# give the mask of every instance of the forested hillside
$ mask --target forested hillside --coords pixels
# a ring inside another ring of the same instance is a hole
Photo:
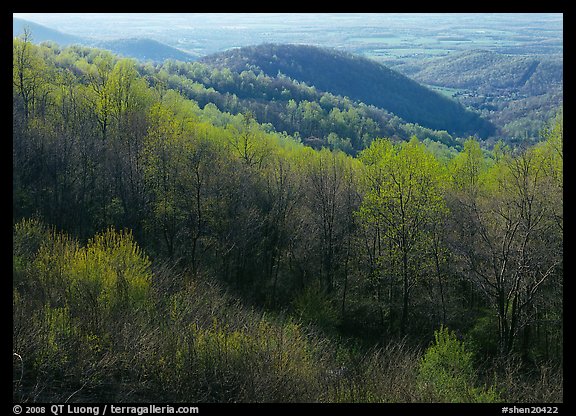
[[[261,70],[265,75],[274,76],[280,73],[293,79],[312,85],[320,90],[347,97],[387,110],[410,122],[419,124],[432,129],[443,130],[462,136],[471,135],[486,137],[494,132],[494,127],[474,113],[467,110],[457,103],[420,85],[416,82],[372,60],[335,50],[304,45],[272,44],[264,44],[253,47],[245,47],[202,58],[201,62],[239,71],[250,69]]]
[[[438,58],[432,58],[407,64],[394,65],[393,69],[397,70],[424,84],[449,88],[457,99],[466,106],[476,109],[487,119],[497,125],[505,136],[517,140],[537,136],[541,128],[561,104],[563,99],[563,59],[561,55],[548,55],[540,56],[508,55],[482,50],[472,50]]]
[[[190,61],[195,59],[195,57],[186,52],[158,41],[146,38],[123,38],[102,40],[76,36],[61,32],[36,23],[21,19],[13,18],[13,37],[19,37],[26,29],[33,34],[32,41],[38,44],[44,42],[54,42],[61,46],[77,45],[102,48],[119,55],[144,61],[162,62],[168,59],[172,59],[184,61]]]
[[[114,53],[119,55],[144,61],[162,62],[168,59],[184,61],[194,60],[193,56],[181,50],[151,39],[132,38],[120,39],[96,42],[94,46],[112,51]]]
[[[563,402],[563,118],[561,108],[534,146],[511,147],[501,143],[489,150],[470,137],[457,150],[415,134],[410,138],[380,136],[369,140],[352,153],[304,145],[299,138],[257,122],[252,112],[224,113],[216,105],[189,99],[189,90],[210,91],[206,85],[186,80],[186,70],[207,71],[207,67],[171,62],[161,66],[145,65],[95,49],[32,44],[25,34],[13,42],[13,400],[19,402],[508,402]],[[338,110],[345,129],[350,108]],[[301,92],[288,82],[281,84],[291,95]],[[218,71],[224,85],[231,71]]]
[[[285,132],[313,148],[319,149],[323,147],[340,150],[353,155],[370,145],[371,141],[378,137],[388,137],[394,140],[407,140],[415,134],[424,139],[437,142],[446,147],[461,147],[462,143],[446,131],[433,130],[414,123],[409,123],[383,109],[328,92],[321,91],[316,88],[283,75],[270,76],[255,68],[239,71],[225,67],[214,66],[198,62],[185,63],[170,60],[159,66],[153,67],[149,65],[142,68],[143,73],[151,82],[178,91],[186,97],[195,101],[206,110],[214,109],[233,114],[249,113],[269,130]]]
[[[63,46],[67,46],[75,44],[87,44],[90,40],[76,36],[61,32],[33,22],[13,17],[13,37],[21,36],[23,33],[25,28],[29,31],[34,33],[34,41],[38,43],[48,41],[55,42]]]

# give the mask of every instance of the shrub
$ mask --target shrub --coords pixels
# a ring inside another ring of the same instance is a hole
[[[43,241],[49,236],[49,233],[45,226],[37,219],[23,219],[15,224],[13,230],[13,256],[25,260],[29,261],[34,258]]]
[[[70,263],[69,275],[73,288],[78,292],[85,290],[91,291],[97,298],[97,304],[104,309],[118,308],[123,309],[132,308],[137,309],[143,307],[147,302],[152,273],[150,269],[151,262],[135,242],[130,232],[119,232],[109,229],[103,233],[98,234],[83,247],[76,250]]]
[[[81,247],[76,240],[63,233],[48,229],[36,220],[24,220],[14,225],[13,270],[13,348],[19,358],[20,375],[12,395],[20,400],[64,400],[73,392],[105,385],[112,371],[127,363],[120,371],[130,368],[134,341],[140,336],[150,310],[149,291],[152,276],[150,262],[135,243],[130,233],[118,232],[111,229],[92,238],[85,247]]]
[[[448,328],[442,327],[434,333],[435,343],[427,349],[420,363],[418,378],[418,385],[424,395],[432,401],[457,403],[458,402],[493,402],[498,401],[498,396],[493,388],[483,389],[475,386],[476,376],[473,366],[473,356],[472,352],[467,351],[464,343],[458,339],[454,332],[450,332]]]

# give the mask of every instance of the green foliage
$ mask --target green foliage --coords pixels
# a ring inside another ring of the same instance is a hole
[[[541,164],[546,176],[552,181],[551,185],[555,188],[563,189],[563,111],[561,108],[555,118],[550,121],[548,126],[542,133],[543,141],[535,146],[534,150],[537,156],[538,160]]]
[[[75,328],[70,318],[69,308],[54,308],[47,307],[39,314],[38,318],[42,319],[41,326],[44,331],[41,336],[43,339],[43,348],[38,351],[35,365],[42,367],[48,366],[54,369],[62,368],[68,365],[69,356],[72,352],[69,348],[69,343],[75,335]]]
[[[338,323],[338,314],[333,305],[329,297],[316,285],[311,285],[304,290],[300,295],[295,298],[294,303],[294,308],[297,315],[305,322],[312,322],[328,330],[333,329]]]
[[[66,291],[70,282],[68,271],[73,259],[76,248],[76,242],[66,234],[53,231],[42,243],[38,250],[32,263],[34,274],[43,292],[48,300],[48,304],[54,304],[59,305],[66,304]]]
[[[480,182],[487,169],[487,164],[479,143],[473,139],[468,139],[464,144],[464,149],[450,162],[450,170],[455,188],[462,192],[472,194],[472,197],[475,197],[479,191]]]
[[[356,401],[489,400],[490,391],[478,390],[467,351],[442,334],[437,342],[460,361],[460,376],[444,375],[442,391],[417,386],[420,353],[398,344],[400,339],[419,343],[421,334],[444,322],[467,332],[488,361],[505,351],[556,363],[562,359],[563,139],[561,115],[543,135],[543,142],[523,150],[498,145],[489,153],[480,142],[468,139],[460,153],[446,145],[393,133],[379,140],[377,119],[397,128],[402,120],[290,80],[247,69],[240,74],[195,63],[166,62],[162,67],[141,66],[103,51],[77,47],[36,46],[16,38],[14,67],[13,170],[13,345],[25,374],[14,390],[17,400],[65,401],[73,392],[76,399],[187,401]],[[274,114],[279,103],[268,102],[268,107],[244,107],[231,94],[210,103],[214,93],[204,81],[270,98],[274,87],[286,103],[285,117],[301,131],[322,131],[322,137],[290,136],[258,123],[260,111]],[[205,95],[203,104],[184,98],[189,89]],[[496,353],[484,329],[498,330]],[[416,126],[404,126],[404,133],[428,134]],[[454,388],[454,377],[467,383],[465,391]],[[335,148],[353,152],[367,146],[356,159]],[[429,367],[445,366],[439,359],[427,358]],[[480,317],[486,309],[494,321]],[[435,371],[421,370],[431,380]]]
[[[467,345],[474,351],[476,356],[496,355],[498,350],[498,323],[496,318],[491,311],[486,311],[477,318],[473,326],[468,331],[466,335]]]
[[[271,402],[314,401],[319,393],[318,377],[324,365],[318,359],[318,342],[307,333],[302,325],[293,320],[264,315],[232,303],[230,297],[207,282],[198,280],[171,296],[168,308],[168,319],[153,342],[152,350],[143,363],[153,382],[158,384],[163,400],[176,399],[227,402]]]
[[[34,279],[42,293],[46,305],[60,308],[60,314],[74,316],[80,325],[99,332],[101,323],[111,316],[112,311],[129,311],[147,307],[151,280],[150,261],[134,241],[131,233],[117,232],[111,228],[105,232],[97,235],[83,247],[66,234],[54,232],[50,234],[45,232],[43,240],[35,252],[28,254],[32,257],[30,265],[19,272]],[[26,237],[30,239],[31,230],[42,230],[42,225],[37,222],[24,220],[14,226],[16,241],[22,241]],[[15,253],[22,248],[15,246]],[[29,286],[35,283],[28,281]]]
[[[226,52],[203,59],[215,66],[225,65],[238,71],[255,68],[263,72],[265,76],[276,76],[279,72],[291,78],[315,86],[318,90],[326,91],[384,109],[396,114],[405,120],[439,130],[472,134],[471,129],[484,136],[487,132],[491,132],[492,126],[454,101],[444,97],[420,85],[399,73],[366,58],[354,57],[339,51],[324,49],[307,45],[287,45],[266,44],[257,46],[246,47],[230,52]]]
[[[33,259],[36,255],[44,240],[49,238],[49,232],[39,219],[24,219],[14,225],[12,243],[13,241],[13,252],[14,270],[21,270],[27,266]]]
[[[420,363],[418,379],[419,388],[432,395],[431,400],[442,402],[495,402],[499,401],[496,391],[492,388],[482,389],[475,386],[476,378],[473,366],[473,353],[467,350],[463,341],[459,340],[454,332],[450,332],[445,326],[434,332],[435,343],[427,349]]]
[[[118,308],[137,309],[146,306],[151,279],[150,261],[134,241],[131,232],[117,232],[111,228],[103,233],[97,235],[83,248],[76,250],[69,264],[69,275],[71,287],[71,291],[80,293],[84,291],[96,290],[94,294],[101,311],[111,308]]]
[[[397,281],[398,288],[388,289],[389,305],[392,297],[401,296],[402,311],[399,323],[401,333],[406,330],[409,322],[410,288],[416,284],[425,263],[432,264],[431,256],[428,248],[432,239],[435,224],[447,210],[443,196],[446,176],[444,169],[422,143],[414,137],[410,142],[394,145],[388,140],[376,140],[359,155],[365,166],[365,195],[357,214],[358,219],[374,243],[368,254],[371,259],[369,276],[378,302],[382,302],[383,281],[391,273],[400,277]],[[388,325],[395,327],[396,323],[391,320]],[[392,289],[399,295],[391,294]]]
[[[407,123],[383,109],[363,103],[357,103],[344,96],[335,95],[328,91],[321,91],[310,87],[305,83],[290,78],[277,71],[267,74],[250,67],[238,66],[234,59],[226,59],[226,65],[232,66],[232,70],[227,67],[220,69],[218,65],[198,62],[190,63],[167,61],[157,73],[166,73],[170,80],[170,87],[181,90],[183,95],[198,102],[205,112],[213,113],[216,108],[235,114],[252,112],[261,124],[270,123],[277,132],[285,131],[294,136],[298,135],[304,138],[304,142],[315,148],[325,147],[341,150],[352,155],[366,147],[376,137],[386,136],[406,139],[414,135],[425,137],[447,144],[455,144],[452,136],[445,131],[432,130],[413,123]],[[221,115],[213,114],[212,120],[215,125],[225,125]],[[223,81],[222,73],[226,73],[226,82]]]
[[[236,331],[220,327],[215,321],[211,328],[201,329],[193,326],[190,336],[194,339],[193,353],[195,358],[194,366],[203,378],[213,378],[212,374],[216,371],[217,377],[239,379],[238,385],[253,384],[257,383],[256,378],[261,378],[257,382],[268,384],[269,392],[248,391],[247,394],[273,394],[279,388],[283,396],[265,398],[266,401],[287,400],[303,400],[307,394],[303,389],[313,381],[315,370],[308,343],[297,324],[288,322],[279,326],[262,319],[250,332]],[[282,381],[287,384],[281,386]]]

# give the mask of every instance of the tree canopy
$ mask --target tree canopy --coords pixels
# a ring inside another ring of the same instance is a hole
[[[562,400],[562,383],[545,371],[561,369],[563,358],[563,118],[561,110],[536,145],[513,147],[499,144],[490,149],[472,137],[464,141],[460,151],[416,135],[407,140],[383,136],[367,140],[356,155],[345,152],[356,143],[334,133],[331,148],[270,128],[249,111],[231,113],[189,98],[186,88],[207,90],[205,85],[177,81],[182,88],[171,88],[170,65],[201,77],[207,67],[167,63],[156,71],[98,49],[31,44],[25,36],[13,41],[13,346],[23,370],[14,382],[15,400],[64,401],[76,394],[116,400],[144,400],[146,394],[163,401],[410,401]],[[286,117],[300,118],[301,128],[317,131],[317,123],[338,122],[342,129],[355,129],[361,112],[355,107],[325,109],[332,97],[323,95],[324,102],[288,100]],[[454,355],[460,373],[451,377],[442,349]],[[210,82],[230,83],[234,75],[222,69]],[[259,77],[244,73],[245,89]],[[466,350],[451,332],[447,327],[466,339]]]

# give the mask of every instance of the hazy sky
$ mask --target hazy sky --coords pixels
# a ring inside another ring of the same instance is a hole
[[[444,37],[442,49],[477,47],[494,49],[500,47],[504,38],[508,47],[515,45],[522,46],[523,42],[547,44],[551,41],[555,44],[555,51],[561,50],[563,38],[563,13],[542,14],[488,13],[310,13],[13,13],[14,17],[25,19],[70,34],[89,38],[108,39],[127,37],[147,37],[199,54],[240,46],[265,42],[277,42],[306,43],[354,50],[373,49],[378,47],[378,39],[382,40],[383,45],[398,48],[428,48],[427,41]]]

